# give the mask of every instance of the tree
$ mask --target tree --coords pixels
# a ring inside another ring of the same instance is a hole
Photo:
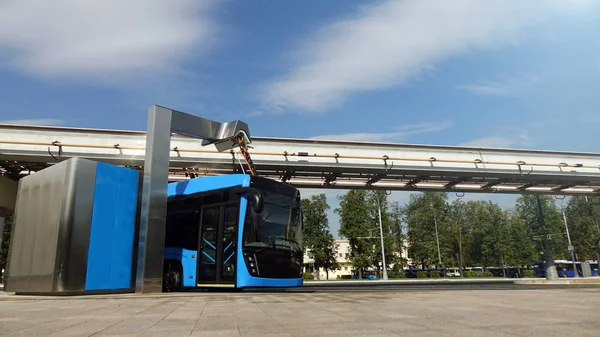
[[[465,258],[466,256],[468,262],[469,260],[467,252],[469,252],[471,239],[471,234],[470,227],[465,225],[469,223],[467,218],[468,214],[467,204],[460,199],[453,200],[450,210],[450,214],[448,223],[451,231],[456,233],[457,240],[453,244],[453,252],[456,257],[457,263],[459,268],[459,272],[462,278],[464,276]]]
[[[502,266],[510,252],[510,244],[508,224],[508,215],[498,205],[489,201],[481,202],[480,226],[479,229],[482,233],[481,238],[481,252],[480,263],[483,267]]]
[[[575,248],[577,259],[582,261],[589,260],[600,260],[600,214],[596,214],[594,207],[600,207],[600,197],[583,197],[577,196],[570,199],[565,212],[569,229],[571,240]]]
[[[314,260],[315,269],[325,268],[327,276],[330,270],[340,269],[336,259],[337,253],[337,246],[334,241],[333,235],[330,232],[326,211],[331,208],[327,203],[325,194],[313,195],[310,199],[302,199],[302,206],[304,221],[303,240],[305,249],[310,250]],[[319,278],[319,272],[316,277]]]
[[[449,208],[447,202],[447,196],[445,193],[431,192],[426,192],[421,194],[414,194],[410,196],[410,200],[403,213],[404,221],[407,225],[407,233],[410,244],[409,250],[409,254],[414,260],[419,262],[424,267],[432,264],[439,265],[438,246],[438,240],[440,244],[440,250],[439,254],[446,263],[452,263],[452,242],[445,239],[444,235],[446,232],[441,229],[449,227],[444,225],[448,220],[448,214]],[[438,236],[436,236],[436,223]]]
[[[5,215],[5,223],[3,232],[1,233],[2,237],[2,242],[0,248],[0,270],[6,269],[8,255],[13,223],[13,213],[8,213],[8,211]]]
[[[561,215],[553,201],[552,197],[548,196],[540,196],[546,229],[549,239],[550,248],[554,259],[565,259],[569,258],[568,247],[565,230]],[[535,195],[522,195],[517,201],[516,210],[518,217],[525,221],[525,228],[530,238],[534,241],[536,252],[538,252],[538,259],[543,261],[544,243],[543,229],[539,221],[539,215],[537,203]]]
[[[349,240],[350,250],[350,260],[353,266],[358,268],[359,279],[362,279],[362,273],[363,269],[372,265],[372,260],[374,248],[372,239],[375,227],[371,215],[371,211],[367,202],[367,192],[364,190],[351,190],[347,193],[338,197],[340,201],[340,206],[335,211],[340,217],[340,225],[339,234]]]
[[[396,270],[401,270],[405,266],[407,261],[402,257],[402,252],[404,251],[404,247],[406,236],[402,220],[403,212],[402,208],[397,201],[390,204],[390,231],[393,238],[393,251],[396,255],[393,262]]]
[[[536,243],[532,239],[528,231],[527,221],[519,216],[518,212],[514,211],[508,212],[508,227],[510,243],[509,253],[506,259],[507,264],[521,267],[530,265],[538,256],[539,252],[536,247]]]

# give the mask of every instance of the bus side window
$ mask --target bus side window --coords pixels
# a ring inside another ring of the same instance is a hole
[[[182,248],[193,251],[198,250],[199,223],[200,219],[198,211],[195,210],[182,214],[180,228],[181,226],[181,236]]]
[[[179,225],[179,214],[167,214],[167,220],[165,236],[165,247],[177,247],[179,244],[179,238],[180,234]]]

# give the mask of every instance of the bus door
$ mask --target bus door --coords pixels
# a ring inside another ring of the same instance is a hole
[[[235,269],[237,246],[238,204],[229,204],[213,205],[202,208],[198,245],[199,258],[198,260],[197,279],[199,287],[208,286],[224,286],[231,287],[235,286]]]

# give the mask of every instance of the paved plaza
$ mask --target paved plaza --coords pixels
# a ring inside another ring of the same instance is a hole
[[[164,294],[153,296],[137,295],[69,297],[24,297],[0,293],[0,336],[324,336],[511,336],[600,336],[600,288],[584,289],[399,291],[379,292],[322,293],[318,292],[282,293],[204,293]]]

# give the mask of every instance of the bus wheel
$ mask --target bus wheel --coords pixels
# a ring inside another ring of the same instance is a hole
[[[179,263],[171,261],[166,262],[164,267],[163,286],[163,292],[169,292],[180,291],[182,288],[182,269]]]

